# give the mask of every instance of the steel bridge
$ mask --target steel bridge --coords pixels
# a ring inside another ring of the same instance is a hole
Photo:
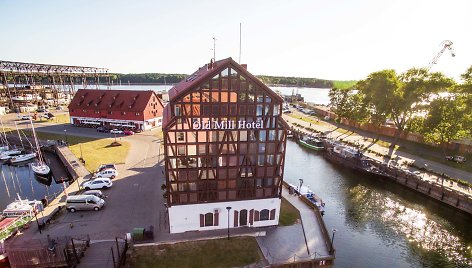
[[[46,104],[46,100],[53,100],[55,105],[59,104],[58,100],[64,97],[67,93],[69,97],[75,94],[76,87],[86,88],[94,87],[99,88],[99,85],[110,85],[111,74],[109,74],[107,68],[45,64],[30,63],[7,61],[0,60],[0,77],[1,81],[0,90],[0,105],[8,106],[12,108],[32,103],[37,104]]]

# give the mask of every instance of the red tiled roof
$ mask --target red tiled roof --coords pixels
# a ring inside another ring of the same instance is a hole
[[[69,105],[69,109],[85,109],[110,110],[114,110],[136,112],[144,111],[151,97],[154,96],[159,99],[155,93],[150,90],[146,91],[134,90],[111,90],[89,89],[79,89]]]
[[[191,75],[177,84],[169,90],[169,99],[170,101],[174,100],[187,92],[204,81],[211,78],[220,72],[225,68],[229,67],[230,65],[239,72],[243,73],[257,83],[264,89],[267,89],[268,93],[272,93],[273,97],[277,99],[281,102],[283,102],[282,98],[270,89],[257,78],[247,71],[247,70],[237,63],[230,57],[230,58],[225,59],[214,62],[212,65],[206,64]]]
[[[169,90],[169,98],[170,102],[182,97],[189,91],[208,80],[226,68],[231,67],[243,74],[259,85],[261,88],[266,90],[273,98],[283,103],[283,99],[269,88],[257,78],[250,73],[243,67],[237,63],[230,57],[230,58],[217,61],[211,64],[206,64],[198,69],[198,70],[188,77],[177,84]],[[170,104],[169,104],[164,108],[163,117],[163,128],[165,128],[172,120]],[[230,94],[229,97],[229,101],[231,102],[235,101],[236,95]],[[210,95],[206,95],[207,98],[214,98]]]
[[[177,84],[169,90],[169,99],[170,101],[174,100],[177,96],[191,88],[201,83],[202,79],[209,77],[210,75],[213,76],[220,72],[226,64],[232,60],[231,58],[227,58],[213,63],[213,68],[209,68],[209,64],[206,64],[191,75]]]

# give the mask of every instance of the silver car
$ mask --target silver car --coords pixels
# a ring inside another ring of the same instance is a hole
[[[66,202],[66,209],[70,211],[70,212],[74,212],[78,210],[91,210],[98,211],[104,206],[105,202],[104,200],[94,195],[72,195],[67,197]]]

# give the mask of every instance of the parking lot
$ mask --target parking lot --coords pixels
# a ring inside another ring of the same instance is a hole
[[[132,232],[133,228],[147,228],[153,224],[155,233],[168,233],[167,218],[161,186],[164,182],[163,173],[160,165],[163,157],[158,154],[164,151],[159,148],[161,143],[151,132],[147,132],[125,137],[132,144],[126,160],[124,164],[117,164],[119,175],[112,180],[113,186],[109,189],[101,190],[106,195],[105,206],[99,211],[85,211],[67,212],[64,206],[57,215],[40,234],[35,223],[31,231],[20,237],[25,239],[44,238],[48,235],[52,237],[58,237],[66,235],[80,237],[89,235],[92,240],[108,240],[117,237],[124,238],[125,234]],[[89,129],[71,128],[71,134],[74,129],[87,132],[91,135],[99,134],[93,129]],[[70,188],[77,188],[76,185]],[[76,192],[69,192],[70,195]]]

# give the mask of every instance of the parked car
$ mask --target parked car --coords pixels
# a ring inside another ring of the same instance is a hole
[[[114,134],[123,134],[123,131],[118,129],[113,129],[109,131],[111,132],[109,133]]]
[[[110,131],[106,128],[104,127],[97,127],[97,132],[102,132],[106,133]]]
[[[117,169],[115,165],[116,164],[102,164],[97,168],[97,172],[107,169],[115,169],[115,170]]]
[[[93,195],[103,199],[104,198],[106,197],[102,192],[101,190],[87,190],[82,193],[82,195]]]
[[[104,206],[105,202],[104,200],[94,195],[69,195],[66,200],[66,209],[70,211],[70,212],[74,212],[78,210],[91,210],[98,211]]]
[[[114,179],[117,175],[118,177],[118,171],[115,169],[110,168],[108,169],[104,169],[94,174],[98,178],[109,178]]]
[[[27,115],[22,115],[17,117],[20,119],[23,120],[30,120],[31,118],[31,116]]]
[[[125,130],[124,129],[123,134],[128,135],[132,135],[135,133],[131,130]]]
[[[453,161],[458,163],[462,163],[466,162],[466,158],[464,156],[460,156],[456,155],[457,156],[445,156],[446,160]]]
[[[83,182],[81,186],[86,190],[97,189],[103,189],[110,188],[113,184],[110,178],[98,178],[87,181]]]

